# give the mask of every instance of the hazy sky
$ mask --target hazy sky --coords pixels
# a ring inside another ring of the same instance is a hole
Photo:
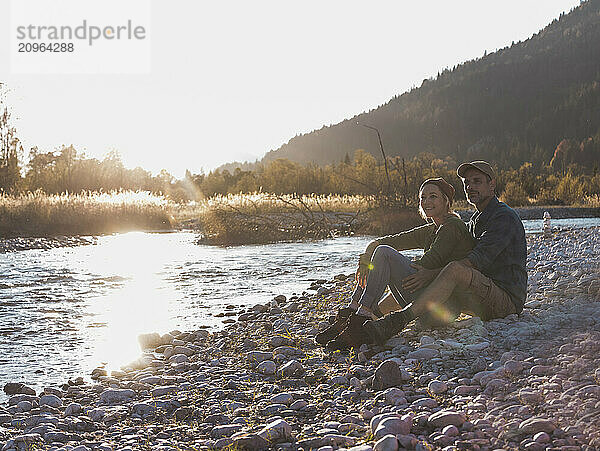
[[[101,157],[111,150],[119,151],[128,167],[141,166],[155,173],[164,168],[180,178],[187,167],[193,172],[205,171],[232,160],[255,160],[295,136],[331,124],[378,106],[445,68],[530,37],[555,18],[579,4],[579,0],[460,0],[380,1],[364,2],[344,0],[250,1],[152,0],[151,20],[152,70],[145,75],[13,75],[6,66],[8,47],[6,1],[0,3],[0,79],[12,88],[8,98],[26,151],[33,145],[49,151],[70,143],[89,156]]]

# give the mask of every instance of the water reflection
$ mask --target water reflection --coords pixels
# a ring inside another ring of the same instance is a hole
[[[110,369],[118,368],[139,356],[137,334],[155,331],[162,333],[176,329],[184,330],[201,326],[216,327],[222,321],[212,315],[231,304],[238,306],[267,301],[277,294],[299,293],[308,286],[311,279],[329,278],[338,273],[352,271],[357,251],[366,245],[368,238],[349,238],[313,243],[295,243],[227,248],[194,245],[196,237],[193,233],[154,234],[130,233],[100,238],[97,245],[66,249],[34,250],[0,255],[0,357],[0,383],[20,379],[36,387],[64,382],[67,378],[87,374],[102,361]]]

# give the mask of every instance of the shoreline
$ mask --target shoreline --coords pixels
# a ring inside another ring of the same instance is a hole
[[[96,243],[97,237],[102,235],[60,235],[55,236],[13,237],[0,238],[0,253],[37,249],[48,249],[62,247],[71,247]],[[550,213],[551,219],[600,218],[600,208],[548,206],[550,207],[522,207],[515,208],[521,219],[526,220],[542,219],[545,211]],[[180,231],[199,231],[198,227],[191,222],[185,227],[177,227],[167,230],[139,230],[146,233],[170,233]],[[475,210],[457,210],[457,212],[464,221],[468,221]],[[349,235],[347,228],[343,228],[337,236]],[[351,233],[356,236],[368,236],[374,233]],[[202,244],[214,244],[204,238],[198,241]],[[245,244],[257,244],[252,241]],[[292,239],[288,241],[300,241]]]
[[[100,367],[92,372],[93,383],[76,380],[36,393],[24,386],[10,386],[13,393],[7,405],[0,407],[0,444],[3,451],[18,449],[61,449],[66,443],[79,451],[123,449],[191,450],[232,448],[241,449],[352,449],[359,451],[391,449],[472,449],[591,450],[600,447],[600,320],[598,250],[600,243],[600,226],[587,229],[563,229],[546,238],[541,234],[528,235],[529,294],[524,313],[484,323],[478,318],[466,318],[440,330],[421,330],[415,324],[382,346],[365,346],[352,354],[326,353],[314,344],[314,335],[326,325],[326,318],[347,300],[354,276],[340,274],[332,280],[315,282],[301,296],[277,296],[270,302],[249,307],[236,319],[231,318],[222,330],[211,333],[202,329],[141,337],[148,350],[132,365],[109,375]]]

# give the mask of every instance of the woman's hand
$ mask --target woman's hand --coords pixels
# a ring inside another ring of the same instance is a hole
[[[358,284],[361,288],[365,288],[367,279],[370,269],[370,261],[367,260],[365,254],[361,254],[359,258],[359,264],[357,269],[355,278]]]
[[[410,267],[417,269],[417,272],[403,279],[402,284],[403,288],[411,292],[415,292],[417,290],[426,286],[436,277],[440,270],[430,270],[425,268],[420,265],[412,263]]]

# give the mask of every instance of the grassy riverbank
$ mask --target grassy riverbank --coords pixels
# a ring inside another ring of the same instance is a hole
[[[395,207],[381,207],[381,201],[375,197],[338,195],[318,196],[275,195],[266,193],[218,196],[187,203],[176,203],[165,197],[153,195],[147,192],[119,191],[121,192],[49,195],[39,192],[16,196],[0,195],[0,237],[50,237],[60,235],[94,235],[135,230],[148,231],[186,228],[202,231],[205,242],[224,245],[259,243],[307,239],[319,239],[344,234],[382,235],[413,227],[422,222],[413,207],[402,209]],[[570,211],[577,215],[600,216],[600,204],[599,199],[589,198],[577,207],[549,207],[537,206],[520,209],[520,214],[527,219],[540,217],[545,209],[550,209],[552,217],[571,217]],[[466,218],[468,206],[465,201],[458,201],[456,207]]]

